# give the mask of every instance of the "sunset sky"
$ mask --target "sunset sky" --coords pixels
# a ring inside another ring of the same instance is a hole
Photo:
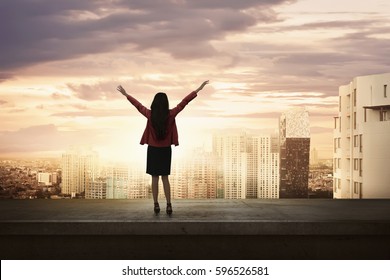
[[[161,91],[168,93],[171,108],[206,79],[211,82],[179,115],[177,121],[180,145],[176,150],[210,145],[211,133],[245,131],[252,133],[271,133],[277,130],[279,116],[283,111],[296,106],[306,106],[310,116],[312,144],[319,152],[320,157],[332,158],[333,116],[337,115],[338,86],[349,83],[355,76],[390,72],[390,1],[386,0],[299,0],[295,1],[273,0],[230,0],[222,1],[204,0],[140,1],[108,0],[83,1],[79,0],[0,0],[0,157],[19,156],[59,156],[71,145],[91,145],[104,157],[118,159],[144,157],[144,148],[139,143],[146,121],[115,88],[120,84],[132,95],[149,107],[155,93]]]

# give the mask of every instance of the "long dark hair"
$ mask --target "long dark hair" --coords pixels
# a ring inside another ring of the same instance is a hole
[[[153,101],[151,105],[151,119],[154,130],[155,128],[156,135],[158,140],[164,139],[166,135],[167,125],[167,120],[169,113],[169,105],[168,98],[166,94],[162,92],[158,92],[155,96]]]

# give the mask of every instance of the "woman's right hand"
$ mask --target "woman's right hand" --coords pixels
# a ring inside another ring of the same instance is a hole
[[[125,96],[127,96],[128,95],[125,90],[120,84],[117,88],[117,90],[123,94]]]

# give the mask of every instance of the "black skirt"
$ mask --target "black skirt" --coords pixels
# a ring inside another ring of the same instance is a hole
[[[146,173],[151,175],[154,176],[163,176],[170,175],[171,167],[171,161],[172,153],[171,146],[167,147],[154,147],[149,145],[147,151],[147,164]]]

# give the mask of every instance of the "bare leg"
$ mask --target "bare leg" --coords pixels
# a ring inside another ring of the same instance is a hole
[[[154,203],[157,203],[158,201],[158,184],[159,176],[153,176],[152,174],[152,191]]]
[[[168,175],[164,176],[160,176],[162,177],[163,186],[164,188],[164,192],[166,197],[167,203],[171,203],[171,198],[170,185]]]

